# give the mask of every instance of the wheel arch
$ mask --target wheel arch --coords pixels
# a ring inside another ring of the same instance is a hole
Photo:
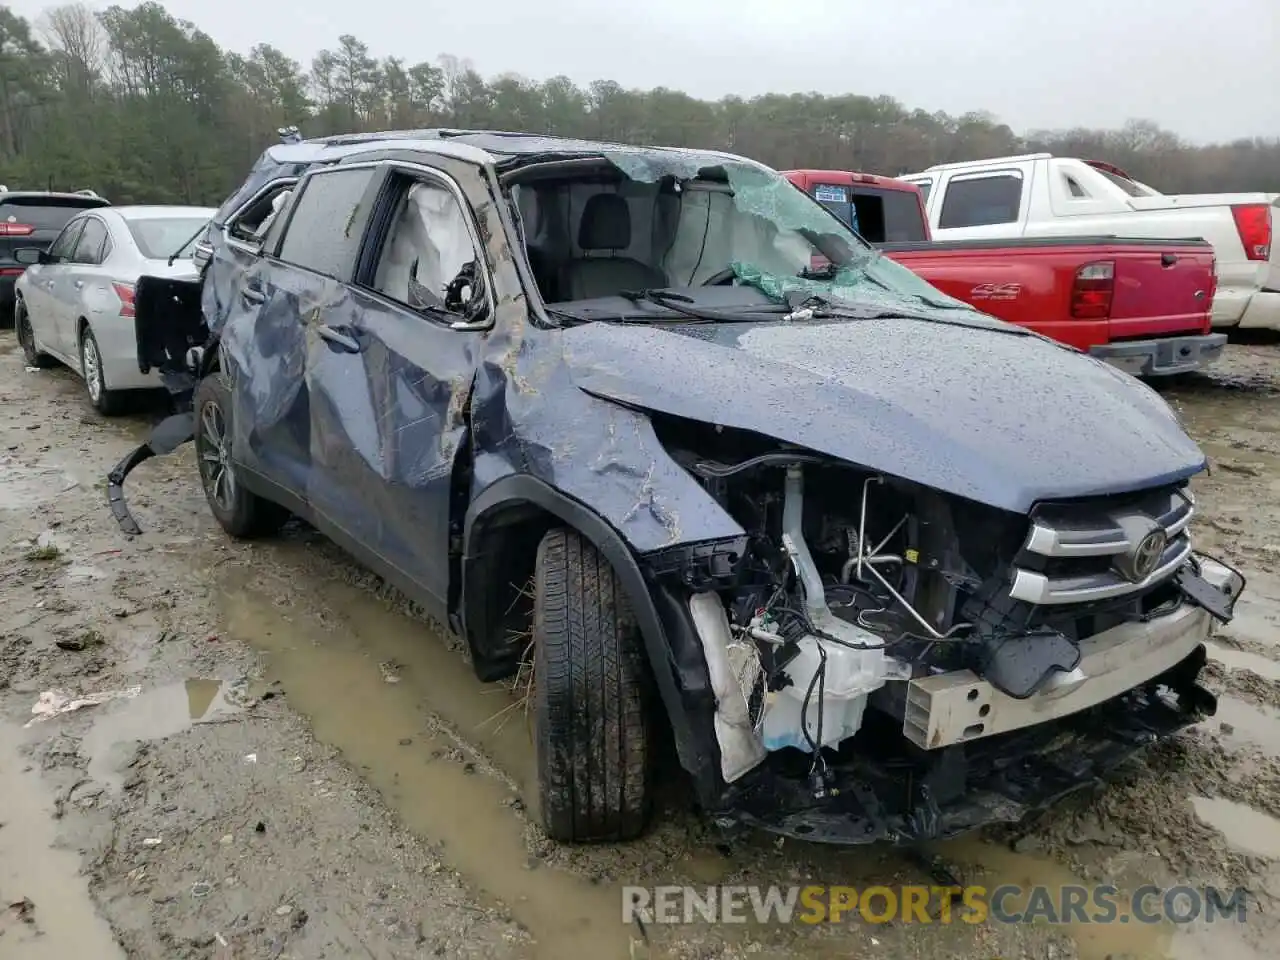
[[[546,529],[562,525],[571,527],[593,544],[608,561],[620,580],[638,624],[659,695],[665,709],[682,767],[691,773],[703,797],[718,790],[718,763],[710,724],[714,703],[702,724],[679,687],[667,626],[671,611],[664,617],[635,557],[618,531],[587,506],[533,476],[521,474],[504,477],[484,489],[469,505],[463,528],[463,555],[461,565],[461,631],[469,648],[477,675],[487,682],[513,673],[512,651],[503,649],[502,638],[507,635],[507,613],[525,581],[510,582],[509,572],[526,561],[531,575],[538,543]]]

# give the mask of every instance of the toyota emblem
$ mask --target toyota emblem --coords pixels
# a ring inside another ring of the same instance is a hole
[[[1168,542],[1167,536],[1163,530],[1159,529],[1150,532],[1142,539],[1134,550],[1131,556],[1130,568],[1132,573],[1131,579],[1136,582],[1146,579],[1156,570],[1162,558]]]

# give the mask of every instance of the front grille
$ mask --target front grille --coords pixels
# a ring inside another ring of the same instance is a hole
[[[1188,528],[1195,509],[1191,492],[1181,487],[1167,487],[1135,495],[1099,502],[1043,505],[1033,512],[1031,526],[1011,572],[1010,597],[1037,606],[1058,606],[1111,600],[1150,589],[1173,576],[1188,559],[1192,549]]]

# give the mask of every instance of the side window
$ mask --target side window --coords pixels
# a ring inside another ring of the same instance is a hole
[[[482,262],[474,244],[468,215],[453,192],[442,184],[407,177],[374,274],[373,288],[385,296],[416,310],[430,312],[448,311],[467,321],[480,320],[485,308]]]
[[[933,183],[933,180],[923,180],[914,182],[920,191],[922,203],[927,207]]]
[[[72,219],[53,242],[48,251],[50,255],[56,259],[65,261],[70,258],[86,222],[86,218]]]
[[[1076,179],[1068,174],[1063,174],[1068,193],[1073,198],[1087,198],[1089,193],[1082,187]]]
[[[231,237],[238,241],[256,246],[262,241],[272,225],[280,221],[278,214],[280,207],[295,185],[295,181],[283,181],[264,193],[228,222],[227,229]]]
[[[966,179],[952,179],[947,186],[939,219],[939,228],[973,227],[1017,222],[1019,218],[1022,183],[1022,176],[1012,173]]]
[[[89,265],[101,263],[107,238],[107,230],[102,221],[94,217],[86,217],[84,229],[75,247],[74,253],[71,258],[72,262]]]
[[[374,172],[370,167],[327,171],[314,174],[300,189],[293,202],[278,256],[282,260],[340,280],[350,279],[370,212],[365,196]]]

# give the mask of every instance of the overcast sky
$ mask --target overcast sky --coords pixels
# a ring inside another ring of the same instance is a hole
[[[1031,128],[1119,125],[1131,117],[1149,118],[1195,142],[1280,134],[1280,0],[723,0],[489,0],[479,3],[450,0],[214,0],[164,0],[173,16],[193,21],[223,46],[244,53],[256,42],[270,42],[308,66],[314,53],[348,32],[367,43],[375,56],[395,55],[414,63],[448,53],[471,60],[485,76],[510,70],[540,80],[562,72],[581,85],[603,77],[631,87],[667,86],[701,97],[804,91],[892,95],[910,106],[955,113],[986,108],[1020,132]],[[9,0],[16,11],[32,19],[51,4],[45,0]]]

